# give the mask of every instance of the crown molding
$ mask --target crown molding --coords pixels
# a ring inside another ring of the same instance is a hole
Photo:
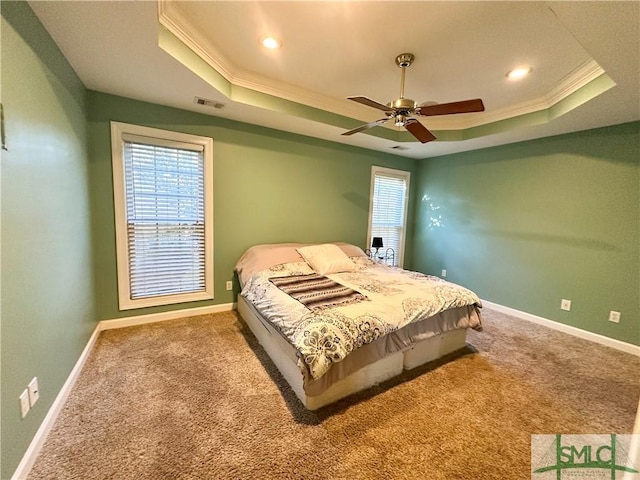
[[[205,39],[199,35],[188,19],[177,6],[177,2],[173,2],[168,0],[158,0],[158,20],[160,24],[174,35],[192,50],[229,82],[234,83],[234,76],[233,66],[225,57],[222,53],[218,51]]]
[[[158,0],[158,20],[161,25],[182,42],[230,84],[229,92],[220,92],[234,101],[242,101],[234,97],[234,86],[250,90],[364,122],[373,121],[379,115],[367,108],[344,99],[338,99],[320,94],[303,88],[246,71],[235,65],[208,41],[192,24],[190,20],[179,8],[179,3],[168,0]],[[607,72],[593,59],[591,58],[571,72],[544,95],[534,99],[504,108],[466,115],[443,117],[428,117],[429,128],[433,130],[463,130],[490,124],[549,109]],[[393,130],[398,130],[391,124],[381,126]]]
[[[274,80],[243,70],[231,62],[202,35],[198,32],[189,19],[179,8],[179,2],[174,2],[167,0],[158,0],[158,22],[181,41],[228,81],[231,85],[248,89],[308,106],[328,111],[367,122],[372,121],[375,116],[366,108],[345,100],[323,95],[283,82]]]
[[[430,123],[430,127],[434,129],[453,130],[471,128],[509,119],[536,112],[549,109],[602,75],[606,73],[602,67],[593,59],[589,59],[571,72],[559,82],[546,94],[532,100],[500,109],[465,118],[445,117],[434,119]]]

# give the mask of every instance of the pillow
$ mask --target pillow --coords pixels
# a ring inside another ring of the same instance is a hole
[[[369,256],[359,247],[348,243],[342,242],[331,242],[336,245],[349,257],[356,257],[360,256],[365,257]]]
[[[333,244],[323,244],[301,247],[297,249],[298,252],[310,266],[314,271],[321,275],[325,275],[333,273],[352,271],[356,269],[355,263],[337,246]]]
[[[282,263],[299,262],[305,261],[295,249],[306,245],[302,243],[284,243],[282,244],[266,244],[254,246],[248,249],[238,261],[235,268],[242,287],[250,277],[262,270]]]

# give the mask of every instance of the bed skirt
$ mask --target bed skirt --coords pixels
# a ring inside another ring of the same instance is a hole
[[[237,304],[239,313],[304,406],[309,410],[315,410],[357,392],[361,391],[398,375],[405,369],[411,369],[466,347],[466,329],[456,329],[408,343],[407,337],[420,338],[415,332],[419,326],[412,326],[413,330],[393,332],[400,335],[392,334],[375,345],[360,347],[358,355],[350,355],[341,362],[334,365],[332,369],[337,366],[335,374],[324,379],[305,381],[305,377],[299,368],[295,349],[276,329],[261,316],[245,298],[239,295]],[[471,314],[477,314],[474,308],[447,313],[455,316]],[[381,356],[372,351],[378,349],[386,352]],[[369,347],[369,351],[363,349]]]

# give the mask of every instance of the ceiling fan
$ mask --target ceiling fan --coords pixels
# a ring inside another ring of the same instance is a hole
[[[386,105],[382,104],[363,96],[348,97],[348,99],[383,111],[387,115],[385,118],[363,125],[352,130],[342,133],[342,135],[351,135],[382,124],[390,120],[394,121],[395,126],[405,128],[423,144],[436,139],[434,135],[416,119],[412,115],[430,116],[477,112],[485,111],[481,98],[441,104],[434,102],[426,102],[419,105],[413,100],[404,97],[404,88],[406,69],[413,63],[415,56],[410,53],[404,53],[396,56],[396,64],[402,69],[400,96],[397,100],[390,102]]]

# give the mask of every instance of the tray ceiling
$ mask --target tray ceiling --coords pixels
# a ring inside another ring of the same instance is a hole
[[[339,142],[416,158],[435,156],[640,119],[640,55],[639,40],[640,4],[633,2],[253,2],[169,1],[154,2],[129,1],[117,2],[29,2],[87,87],[91,89]],[[348,96],[363,95],[384,104],[399,97],[400,70],[395,64],[397,54],[410,51],[417,59],[407,70],[405,96],[420,102],[433,101],[440,103],[479,97],[484,101],[486,112],[419,118],[439,139],[422,145],[404,130],[386,124],[346,138],[341,132],[382,117],[381,112],[346,100]],[[505,72],[519,65],[531,66],[531,73],[519,82],[506,79]],[[263,35],[274,35],[282,41],[282,47],[271,52],[258,43]],[[222,109],[194,103],[196,95],[225,105]]]

